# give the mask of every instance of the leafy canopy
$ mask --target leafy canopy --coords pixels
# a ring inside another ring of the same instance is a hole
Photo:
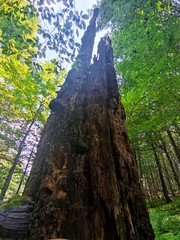
[[[121,87],[122,100],[125,106],[130,134],[133,138],[141,132],[149,132],[166,129],[172,124],[179,121],[177,113],[179,77],[179,47],[178,43],[180,39],[179,23],[178,12],[176,2],[167,0],[163,1],[159,0],[155,1],[115,1],[101,0],[101,21],[105,26],[108,22],[112,29],[112,38],[116,61],[116,69],[122,78]]]

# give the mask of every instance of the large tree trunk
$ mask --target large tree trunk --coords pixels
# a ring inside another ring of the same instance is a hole
[[[123,108],[120,102],[113,60],[111,44],[108,37],[102,39],[99,44],[98,59],[94,58],[94,63],[90,67],[90,63],[95,33],[95,22],[96,17],[96,11],[82,40],[82,47],[77,60],[77,68],[70,71],[65,82],[56,99],[51,102],[50,107],[53,112],[50,116],[43,132],[36,158],[24,193],[30,195],[35,202],[35,206],[32,217],[29,240],[63,238],[81,240],[111,240],[124,239],[135,240],[154,239],[153,233],[143,195],[140,189],[137,169],[132,157],[125,124],[125,116]]]

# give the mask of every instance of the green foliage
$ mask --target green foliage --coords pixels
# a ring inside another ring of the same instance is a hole
[[[64,1],[62,0],[32,1],[25,0],[21,1],[16,0],[8,1],[0,0],[0,16],[1,20],[0,25],[0,41],[3,54],[10,56],[11,55],[16,55],[17,59],[23,59],[27,65],[31,65],[32,61],[29,59],[34,57],[45,58],[46,56],[47,50],[54,53],[54,51],[58,54],[60,62],[72,60],[74,59],[76,50],[79,48],[79,44],[75,40],[75,36],[79,34],[79,30],[87,28],[84,20],[88,19],[88,15],[81,12],[75,11],[73,2],[72,0]],[[33,63],[36,64],[35,58]]]
[[[15,0],[9,1],[0,1],[0,47],[0,104],[0,114],[1,118],[0,129],[0,186],[1,189],[12,166],[19,151],[20,153],[18,159],[16,168],[9,187],[8,196],[16,193],[17,187],[20,181],[20,177],[23,173],[23,169],[28,158],[28,154],[34,144],[30,143],[30,138],[37,144],[39,128],[46,120],[49,113],[48,103],[56,96],[56,87],[63,82],[66,75],[66,72],[60,68],[60,62],[56,60],[40,62],[37,57],[39,47],[37,39],[37,32],[40,28],[38,19],[39,15],[37,7],[26,0],[20,1]],[[21,142],[32,122],[32,126],[21,149]],[[23,151],[27,153],[24,155]]]
[[[37,51],[37,47],[36,34],[38,28],[37,23],[37,16],[36,18],[37,13],[36,9],[25,0],[21,1],[14,0],[10,1],[4,1],[0,0],[0,6],[1,4],[0,13],[0,19],[1,17],[0,26],[0,35],[1,53],[6,56],[11,56],[16,59],[21,60],[22,65],[27,64],[25,65],[31,66],[32,62],[31,60],[34,56]]]
[[[58,66],[59,62],[54,60],[51,62],[43,62],[35,61],[34,57],[38,50],[37,45],[37,32],[38,28],[37,23],[37,11],[34,6],[29,5],[28,1],[18,1],[14,0],[12,1],[3,1],[1,7],[0,12],[2,20],[0,24],[0,41],[1,47],[0,54],[0,82],[1,112],[2,116],[24,118],[31,120],[34,116],[37,109],[40,104],[43,103],[43,107],[41,109],[38,120],[44,121],[47,117],[47,110],[48,103],[55,95],[56,86],[64,80],[64,71],[61,71]],[[17,5],[17,9],[13,7]],[[32,44],[33,40],[36,44]]]
[[[161,201],[161,206],[159,206],[155,208],[151,208],[150,211],[150,217],[153,228],[156,236],[156,240],[178,240],[180,237],[179,229],[180,223],[180,218],[179,220],[180,212],[180,198],[178,197],[174,199],[173,198],[173,202],[168,204],[163,204],[163,206]]]
[[[83,14],[82,10],[80,13],[77,11],[75,9],[73,0],[49,0],[45,1],[37,1],[37,14],[40,21],[38,32],[38,39],[39,43],[38,48],[38,54],[41,59],[46,57],[47,50],[51,51],[55,51],[59,57],[59,60],[61,63],[65,61],[69,63],[74,60],[75,54],[79,48],[79,44],[75,41],[75,36],[79,36],[79,31],[85,29],[86,25],[84,20],[88,20],[88,14]]]
[[[112,38],[115,51],[116,63],[116,68],[118,72],[122,77],[122,100],[125,106],[130,134],[133,138],[140,132],[150,132],[154,130],[158,130],[167,128],[174,122],[178,122],[178,118],[176,111],[178,100],[179,70],[179,50],[178,43],[180,39],[179,28],[180,24],[175,5],[170,1],[158,1],[153,3],[152,1],[114,1],[102,0],[102,18],[108,19],[106,21],[111,21],[113,30],[112,34]],[[114,14],[110,15],[111,11]]]
[[[84,139],[79,139],[77,143],[76,144],[76,151],[81,154],[84,154],[88,151],[89,147],[87,143],[86,143]]]
[[[158,174],[157,167],[154,161],[154,154],[152,150],[152,142],[156,147],[160,148],[159,142],[164,139],[172,161],[177,167],[177,157],[167,136],[166,131],[169,129],[174,129],[179,123],[179,115],[177,111],[179,103],[178,91],[179,87],[179,60],[180,54],[179,50],[180,32],[180,22],[177,1],[168,0],[146,1],[136,1],[132,0],[128,1],[123,0],[119,1],[101,0],[100,9],[100,16],[99,27],[100,29],[109,25],[112,30],[112,42],[114,49],[116,69],[121,78],[121,96],[126,112],[129,134],[137,160],[142,178],[148,178],[148,182],[152,182],[153,178],[159,178]],[[172,170],[168,163],[164,159],[165,153],[161,149],[158,153],[161,163],[164,163],[163,173],[172,177]],[[174,134],[174,138],[178,141],[178,134]],[[172,183],[173,188],[175,183]]]
[[[0,210],[4,210],[15,207],[20,206],[25,202],[31,199],[27,196],[23,196],[15,195],[15,196],[10,199],[10,200],[6,202],[1,205],[0,206]]]

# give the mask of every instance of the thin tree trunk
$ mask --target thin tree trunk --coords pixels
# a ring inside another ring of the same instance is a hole
[[[151,200],[152,202],[154,198],[153,199],[153,195],[152,191],[153,193],[152,188],[152,184],[149,178],[149,175],[148,177],[146,173],[146,179],[148,188],[147,191],[148,195],[148,199],[151,205],[152,205],[152,204]]]
[[[160,197],[159,196],[158,194],[161,190],[159,189],[161,189],[160,184],[159,175],[157,171],[152,171],[154,172],[151,171],[150,173],[152,182],[154,187],[154,191],[155,197],[156,199]]]
[[[180,183],[178,175],[174,167],[174,165],[170,156],[167,149],[165,144],[163,140],[162,143],[162,148],[167,158],[171,168],[174,178],[175,181],[178,187],[179,190],[180,188]]]
[[[26,164],[25,168],[21,177],[18,188],[16,192],[16,194],[19,194],[20,189],[24,180],[24,177],[27,173],[28,168],[31,160],[32,158],[32,156],[34,152],[35,145],[34,145],[28,158],[28,160]]]
[[[152,200],[156,199],[158,196],[157,192],[158,194],[158,186],[159,185],[155,184],[154,176],[151,170],[150,169],[150,174],[152,186],[152,188],[153,194],[152,192],[153,199]]]
[[[98,47],[98,59],[94,58],[94,64],[90,65],[95,33],[96,9],[82,40],[82,46],[76,63],[79,67],[70,71],[62,88],[58,94],[57,98],[50,103],[50,107],[53,112],[50,116],[44,130],[28,182],[25,189],[25,194],[31,196],[36,205],[32,214],[31,227],[28,239],[34,240],[64,238],[75,240],[115,240],[119,239],[124,240],[150,240],[154,238],[143,194],[139,186],[138,172],[131,153],[125,122],[125,115],[119,97],[110,39],[106,37],[101,40]]]
[[[23,149],[23,146],[27,137],[29,133],[29,128],[28,130],[20,143],[18,150],[18,151],[11,167],[8,173],[8,175],[2,188],[0,196],[0,198],[2,201],[5,196],[6,192],[7,191],[11,180],[17,165],[19,161],[19,158]]]
[[[133,147],[133,155],[137,166],[138,172],[139,170],[140,180],[142,176],[142,168],[141,164],[142,166],[141,155],[140,151],[139,146],[135,146],[137,147]]]
[[[151,202],[152,199],[153,201],[153,195],[151,186],[152,186],[151,182],[149,178],[149,166],[148,168],[148,172],[144,170],[147,170],[147,165],[145,165],[144,161],[141,157],[141,169],[142,173],[141,174],[143,177],[143,182],[145,183],[145,187],[143,187],[146,197]],[[140,155],[139,153],[139,157],[140,159]]]
[[[162,161],[163,167],[165,174],[165,178],[167,181],[168,186],[169,184],[169,188],[171,192],[172,196],[175,196],[174,190],[173,189],[171,180],[169,174],[167,166],[165,160],[164,156],[162,154]]]
[[[171,202],[171,200],[168,195],[168,192],[164,177],[163,175],[162,168],[159,157],[157,155],[156,150],[153,144],[152,145],[152,149],[154,154],[155,160],[157,165],[160,178],[163,192],[164,196],[166,200],[166,202]]]
[[[35,115],[32,120],[28,127],[28,128],[24,136],[19,145],[17,153],[15,157],[12,165],[10,169],[7,177],[1,191],[0,198],[2,201],[3,199],[4,198],[9,186],[11,180],[17,165],[19,163],[19,159],[23,149],[23,145],[24,145],[27,138],[32,128],[32,126],[33,126],[36,119],[37,115],[39,111],[42,106],[42,104],[40,104],[40,105],[35,114]]]
[[[177,131],[178,136],[180,137],[180,129],[178,125],[176,124],[174,124],[175,128]]]
[[[172,145],[177,158],[180,165],[180,150],[179,150],[173,137],[170,130],[167,130],[167,133],[169,138]]]

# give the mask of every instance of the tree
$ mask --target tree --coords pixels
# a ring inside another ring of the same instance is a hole
[[[65,71],[61,71],[57,74],[54,73],[55,65],[47,62],[43,64],[39,63],[43,70],[35,73],[28,72],[31,69],[25,67],[17,61],[13,61],[6,58],[6,60],[12,63],[10,66],[6,65],[7,72],[4,73],[0,88],[1,88],[1,96],[2,104],[0,109],[2,121],[1,120],[0,130],[1,134],[0,138],[3,145],[0,152],[2,165],[14,170],[8,173],[7,171],[2,174],[3,178],[1,182],[4,186],[2,184],[2,191],[1,198],[4,197],[8,187],[14,171],[18,164],[24,148],[27,147],[26,140],[29,136],[32,136],[32,131],[37,129],[37,121],[39,121],[39,125],[45,122],[49,111],[48,106],[51,97],[55,96],[56,85],[61,83],[64,79]],[[12,176],[7,179],[7,175]],[[9,151],[12,153],[9,157]],[[11,65],[11,72],[10,68]]]
[[[9,170],[9,171],[4,184],[2,187],[1,193],[0,195],[0,199],[3,199],[5,197],[6,191],[7,191],[11,180],[18,163],[19,163],[21,154],[23,150],[23,146],[25,145],[27,138],[30,134],[30,130],[31,132],[33,125],[34,127],[35,122],[40,110],[41,110],[42,105],[40,105],[40,106],[37,110],[34,117],[33,118],[28,127],[22,139],[19,144],[17,154],[16,154],[11,167]]]
[[[66,80],[58,94],[57,98],[51,101],[50,106],[52,112],[43,131],[40,143],[30,176],[24,192],[31,197],[35,204],[31,220],[29,239],[51,239],[55,238],[82,239],[143,239],[154,239],[154,235],[150,224],[143,194],[140,189],[137,169],[132,155],[125,125],[125,114],[119,98],[118,88],[114,66],[112,49],[109,37],[104,37],[100,42],[98,48],[98,58],[94,57],[94,63],[90,65],[96,27],[97,9],[96,9],[82,40],[82,45],[75,64],[68,74]]]
[[[18,181],[18,176],[14,179],[13,175],[16,170],[21,173],[23,168],[23,160],[26,161],[22,154],[27,145],[26,139],[32,135],[32,130],[38,129],[33,126],[44,123],[49,113],[49,109],[48,106],[49,102],[55,95],[56,86],[62,82],[66,74],[60,67],[58,60],[47,61],[43,61],[43,63],[36,59],[39,47],[37,43],[37,31],[42,28],[38,27],[38,16],[37,8],[27,0],[19,1],[14,0],[12,1],[0,1],[1,5],[0,14],[1,18],[0,29],[0,42],[1,46],[0,53],[0,93],[1,101],[0,112],[1,116],[0,133],[0,139],[1,145],[0,147],[1,181],[0,185],[2,189],[1,198],[5,196],[6,191],[13,185],[13,192],[16,192],[17,185],[13,183]],[[30,124],[32,128],[28,130]],[[40,109],[37,114],[37,109]],[[9,197],[9,190],[7,196]]]
[[[115,1],[101,0],[101,18],[100,27],[105,26],[109,23],[112,29],[112,41],[115,51],[115,63],[118,74],[121,76],[121,85],[122,103],[124,104],[127,118],[127,125],[129,130],[129,134],[135,154],[140,159],[136,161],[141,165],[141,160],[145,161],[145,166],[156,164],[156,171],[158,167],[154,160],[154,155],[151,146],[152,143],[157,146],[161,136],[165,136],[167,143],[173,146],[173,164],[176,164],[176,159],[179,155],[178,144],[179,138],[175,132],[173,136],[177,140],[173,142],[171,138],[168,140],[164,133],[170,129],[174,129],[179,123],[179,117],[177,113],[178,99],[179,71],[178,61],[179,55],[179,51],[177,45],[179,41],[179,33],[177,30],[179,27],[179,20],[178,5],[177,1],[132,1]],[[172,164],[169,161],[167,170],[170,175],[171,173]],[[149,173],[143,167],[144,177],[149,178]],[[149,143],[149,136],[151,136],[151,144]],[[177,183],[176,190],[180,181],[176,180]],[[148,186],[150,190],[153,187]],[[151,150],[144,149],[144,147]],[[148,178],[149,183],[151,182]],[[148,163],[150,161],[153,163]]]

